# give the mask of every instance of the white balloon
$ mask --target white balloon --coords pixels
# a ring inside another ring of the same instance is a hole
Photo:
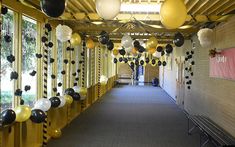
[[[73,87],[74,91],[79,93],[80,91],[80,87],[79,86],[75,86]]]
[[[108,81],[108,79],[105,75],[101,75],[100,80],[101,85],[106,85]]]
[[[155,51],[152,55],[155,57],[160,58],[161,56],[161,52],[159,52]]]
[[[99,16],[103,18],[103,19],[110,20],[116,17],[120,11],[121,3],[121,1],[119,0],[96,0],[96,10]]]
[[[46,111],[48,111],[51,107],[51,101],[49,99],[45,98],[40,98],[42,99],[37,100],[34,106],[34,109],[40,109],[45,112]]]
[[[64,97],[63,96],[59,96],[59,98],[61,102],[59,106],[58,105],[59,108],[64,106],[66,103],[66,101]]]
[[[59,41],[64,42],[65,42],[71,39],[72,33],[72,29],[69,27],[68,26],[59,24],[56,28],[56,36]]]
[[[126,34],[126,35],[123,36],[121,40],[121,43],[124,48],[130,48],[128,47],[132,46],[132,41],[133,41],[131,37],[130,36]]]
[[[132,51],[133,47],[134,46],[129,46],[131,47],[125,48],[125,50],[128,54],[129,53]]]

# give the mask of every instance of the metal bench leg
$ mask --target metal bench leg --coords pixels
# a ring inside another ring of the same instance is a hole
[[[208,144],[209,140],[210,141],[208,137],[207,138],[205,141],[203,141],[202,136],[203,133],[200,133],[200,147],[203,147]]]
[[[195,124],[191,129],[190,126],[190,119],[188,117],[188,135],[192,135],[192,131],[196,128]]]

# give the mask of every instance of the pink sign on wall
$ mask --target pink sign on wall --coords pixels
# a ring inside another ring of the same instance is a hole
[[[232,49],[227,49],[222,51],[221,53],[216,55],[216,57],[212,58],[210,58],[210,77],[222,78],[227,79],[235,80],[235,48],[230,48]]]

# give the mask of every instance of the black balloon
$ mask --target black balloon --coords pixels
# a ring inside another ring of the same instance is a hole
[[[167,44],[166,47],[166,51],[168,54],[172,52],[173,51],[173,47],[169,44]]]
[[[72,96],[72,97],[75,101],[79,101],[80,99],[80,94],[76,92],[74,92]]]
[[[179,32],[175,34],[173,42],[177,47],[181,47],[184,43],[184,36],[180,33]]]
[[[99,40],[100,43],[104,45],[108,43],[109,39],[109,36],[107,35],[103,36],[100,36],[98,40]]]
[[[163,61],[162,65],[165,66],[166,66],[167,62],[166,64],[166,61]]]
[[[114,44],[110,39],[107,44],[107,49],[109,50],[113,50],[114,46]]]
[[[38,109],[34,109],[31,111],[31,115],[30,118],[32,122],[37,123],[43,123],[45,121],[46,117],[45,111],[44,113],[42,110]]]
[[[15,79],[16,81],[18,78],[18,73],[16,71],[12,71],[14,72],[11,72],[10,77],[11,80]]]
[[[146,49],[142,46],[140,46],[137,48],[140,53],[143,53],[145,50]]]
[[[119,62],[122,62],[123,60],[123,58],[121,56],[119,59]]]
[[[124,56],[126,53],[127,52],[123,49],[122,49],[118,51],[120,52],[119,53]]]
[[[139,66],[137,65],[139,65],[139,61],[137,59],[135,62],[135,65]]]
[[[162,62],[160,61],[158,61],[158,66],[161,66],[162,64]]]
[[[26,92],[30,90],[31,88],[31,86],[29,85],[25,85],[24,89]]]
[[[51,102],[51,107],[54,107],[55,108],[59,106],[61,102],[59,98],[57,97],[52,97],[49,99]]]
[[[163,50],[161,53],[161,56],[164,56],[165,54],[165,52]]]
[[[149,63],[150,61],[151,60],[147,57],[145,60],[146,63]]]
[[[2,113],[1,111],[2,124],[4,125],[8,125],[14,122],[16,118],[16,115],[14,111],[10,109],[8,109],[4,110]]]
[[[30,73],[28,73],[32,76],[35,76],[37,72],[34,70]]]
[[[1,11],[2,14],[4,15],[8,13],[8,8],[4,6],[2,6]]]
[[[4,36],[5,43],[6,42],[8,43],[12,41],[11,36],[7,34]]]
[[[128,61],[128,60],[129,59],[125,58],[123,59],[126,64]]]
[[[65,90],[65,94],[72,96],[74,92],[75,92],[73,88],[68,88],[66,89]]]
[[[151,59],[153,60],[151,61],[154,66],[156,64],[156,60],[155,59]]]
[[[7,61],[11,63],[13,63],[15,60],[15,56],[11,54],[8,56],[7,57]]]
[[[62,15],[65,9],[65,0],[41,0],[40,3],[41,8],[44,13],[48,16],[51,17],[58,17]]]
[[[14,92],[15,96],[22,96],[22,90],[20,89],[16,89],[15,94]]]
[[[115,57],[113,60],[114,63],[117,63],[118,61]]]
[[[140,65],[144,65],[144,61],[142,59],[140,62]]]
[[[163,51],[163,47],[162,46],[158,46],[157,49],[158,52],[162,52]]]

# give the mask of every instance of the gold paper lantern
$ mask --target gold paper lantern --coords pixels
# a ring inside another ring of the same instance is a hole
[[[161,7],[160,13],[161,23],[168,29],[175,29],[183,25],[185,21],[187,16],[187,12],[186,7],[182,0],[166,0]]]
[[[88,40],[87,38],[86,44],[87,48],[92,49],[94,49],[95,45],[94,41],[90,38]]]
[[[78,46],[81,42],[81,38],[79,34],[77,33],[73,33],[70,41],[72,46]]]

